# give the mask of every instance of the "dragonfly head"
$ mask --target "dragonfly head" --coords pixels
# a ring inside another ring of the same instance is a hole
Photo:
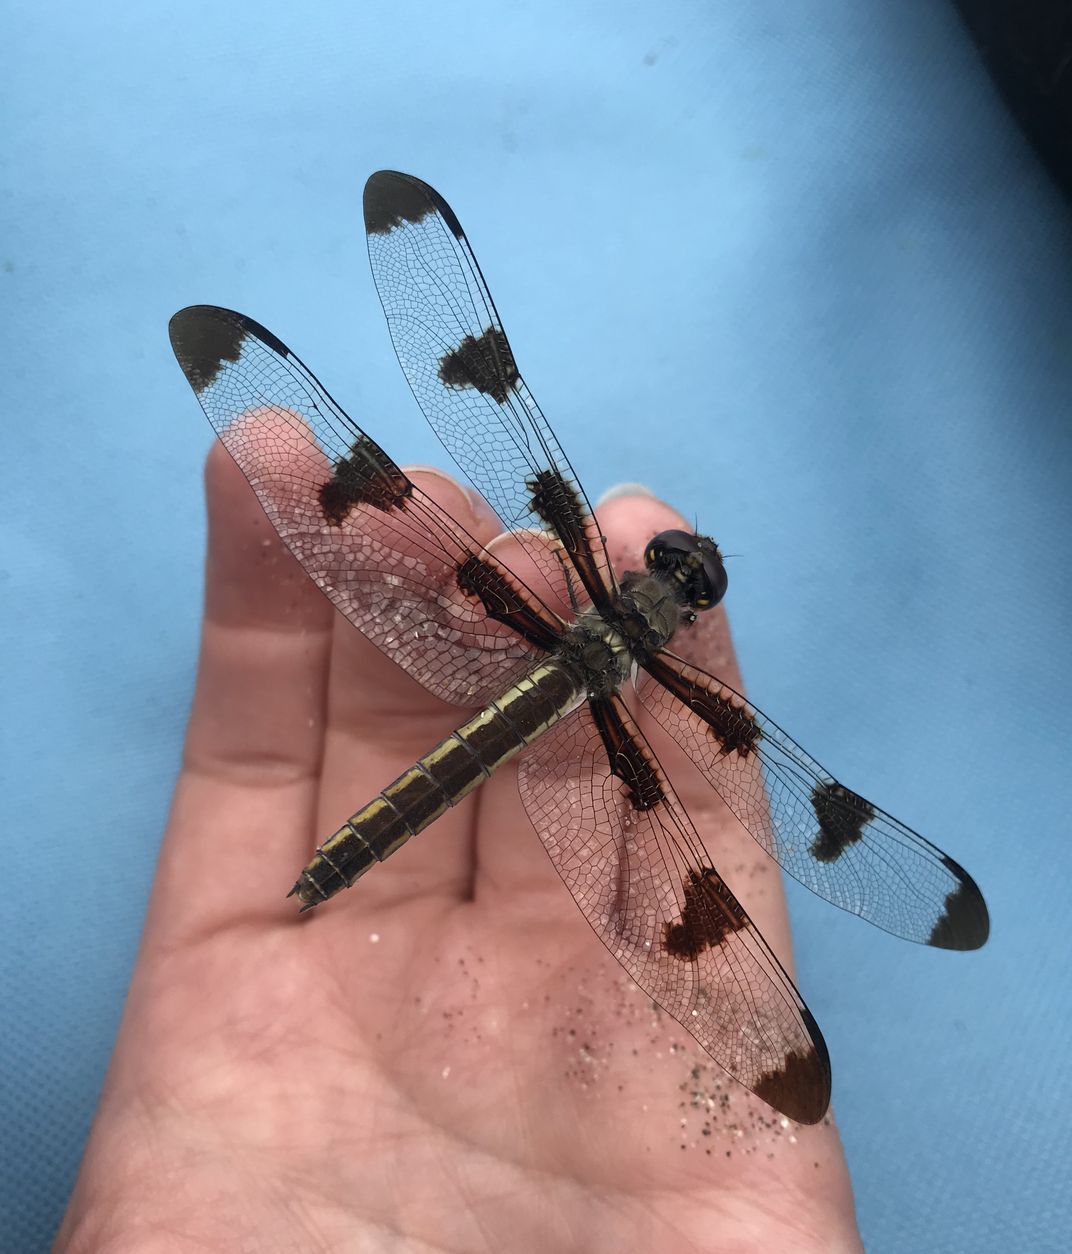
[[[728,578],[722,556],[716,543],[710,538],[680,530],[667,530],[655,536],[645,548],[645,560],[649,573],[671,584],[679,603],[691,609],[703,611],[712,608],[722,600],[727,590]]]

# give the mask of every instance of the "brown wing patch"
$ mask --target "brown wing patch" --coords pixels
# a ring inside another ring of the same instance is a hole
[[[825,1114],[829,1105],[831,1076],[829,1057],[824,1040],[812,1015],[806,1008],[802,1008],[801,1015],[805,1028],[810,1032],[812,1048],[806,1053],[791,1051],[787,1053],[781,1070],[766,1072],[752,1088],[757,1096],[796,1121],[805,1124],[816,1124]]]
[[[646,811],[666,799],[659,771],[646,749],[628,730],[612,700],[590,700],[591,714],[606,748],[610,771],[626,784],[633,808]]]
[[[407,223],[416,223],[433,211],[435,207],[428,197],[425,185],[414,178],[391,171],[380,171],[369,178],[364,191],[363,208],[366,231],[371,234],[385,234]]]
[[[734,753],[744,759],[755,753],[762,733],[750,709],[739,697],[713,679],[680,660],[657,654],[644,663],[645,669],[668,690],[683,701],[691,711],[706,723],[711,738],[716,742],[719,754],[724,757]]]
[[[695,960],[704,949],[718,947],[726,936],[747,926],[749,921],[743,909],[714,869],[706,868],[701,870],[690,870],[683,886],[685,904],[679,921],[667,924],[665,931],[665,946],[668,953],[675,957],[690,961]]]
[[[525,483],[531,495],[531,508],[555,533],[570,552],[584,541],[586,512],[577,494],[558,471],[544,470],[537,473]]]
[[[458,347],[441,358],[438,372],[440,380],[448,386],[458,388],[475,388],[482,393],[490,396],[500,404],[504,404],[519,375],[509,344],[501,327],[490,326],[478,337],[467,335]]]
[[[812,790],[812,804],[820,830],[811,847],[811,854],[821,862],[832,862],[837,860],[848,846],[862,839],[864,827],[875,817],[875,809],[867,800],[835,781],[823,781]]]
[[[933,946],[955,950],[971,950],[981,947],[989,937],[989,916],[982,896],[974,881],[963,868],[947,855],[943,855],[943,864],[960,882],[946,895],[944,912],[936,923],[927,943]]]
[[[372,235],[384,235],[407,223],[417,223],[431,214],[438,214],[452,233],[459,239],[464,238],[460,224],[450,207],[434,189],[414,176],[382,169],[374,173],[366,182],[363,201],[364,217],[367,232]]]
[[[363,434],[351,446],[350,455],[336,462],[334,477],[319,488],[319,499],[324,518],[330,525],[340,526],[354,506],[365,503],[385,512],[402,507],[406,498],[411,495],[413,488],[408,478],[385,452],[369,437]]]
[[[569,555],[587,593],[598,608],[608,604],[609,597],[593,544],[595,529],[593,518],[573,485],[557,470],[541,470],[526,481],[530,496],[530,508],[553,532]]]
[[[192,306],[176,313],[169,324],[169,333],[174,352],[193,390],[200,396],[214,381],[224,363],[237,363],[247,337],[250,333],[284,358],[289,356],[289,351],[275,335],[253,320],[232,311],[206,306]]]
[[[526,600],[522,592],[503,571],[485,559],[472,554],[457,567],[457,583],[462,592],[479,600],[490,617],[511,627],[529,642],[546,651],[552,651],[560,639],[560,630],[555,622],[531,600]]]

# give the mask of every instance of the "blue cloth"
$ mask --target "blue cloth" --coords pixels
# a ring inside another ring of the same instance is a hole
[[[21,1253],[46,1247],[70,1189],[118,1021],[176,769],[195,665],[203,535],[200,468],[210,434],[167,346],[168,315],[201,300],[241,308],[283,336],[402,462],[441,462],[392,356],[366,262],[358,200],[365,175],[383,165],[419,173],[453,202],[476,246],[525,373],[591,493],[638,476],[713,533],[734,558],[728,606],[751,695],[839,776],[939,842],[975,874],[993,910],[992,942],[978,955],[943,954],[902,944],[794,890],[799,982],[826,1035],[834,1061],[836,1103],[870,1251],[1059,1249],[1072,1219],[1067,1170],[1070,737],[1069,536],[1072,234],[1067,211],[999,102],[951,8],[921,0],[597,4],[253,3],[99,7],[13,0],[7,11],[0,263],[4,357],[0,565],[4,661],[0,1068],[2,1241]]]

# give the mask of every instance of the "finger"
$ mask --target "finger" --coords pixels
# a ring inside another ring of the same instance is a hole
[[[441,702],[385,656],[359,632],[340,618],[336,623],[331,652],[328,716],[318,834],[322,842],[353,814],[472,715],[472,711]],[[371,909],[429,894],[453,898],[470,894],[474,800],[469,796],[359,882],[362,909]],[[440,471],[410,471],[413,482],[482,545],[502,529],[487,506]]]
[[[221,444],[214,445],[206,464],[208,519],[204,628],[197,686],[185,754],[190,769],[235,778],[247,784],[274,783],[282,776],[314,776],[319,770],[327,654],[334,614],[329,604],[279,538],[245,478]]]
[[[289,875],[310,840],[315,819],[333,610],[279,539],[240,470],[219,443],[210,452],[206,466],[208,525],[204,620],[197,678],[181,773],[159,865],[151,920],[156,927],[201,926],[249,908],[286,916],[281,906]]]

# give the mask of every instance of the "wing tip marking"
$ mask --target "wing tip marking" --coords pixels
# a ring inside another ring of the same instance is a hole
[[[264,326],[248,316],[220,307],[201,305],[187,307],[174,314],[169,323],[169,337],[175,355],[191,386],[199,395],[212,385],[221,367],[226,363],[237,363],[245,342],[250,337],[260,341],[283,358],[291,356],[286,345]]]
[[[370,236],[385,235],[407,223],[417,223],[436,211],[457,239],[464,239],[462,228],[452,209],[434,188],[414,176],[391,170],[381,170],[372,174],[366,182],[363,198],[363,209],[366,231]]]
[[[944,911],[935,924],[927,942],[931,946],[953,950],[974,950],[984,946],[989,936],[990,924],[988,910],[981,892],[972,877],[948,855],[942,855],[942,863],[958,882],[946,896]]]
[[[831,1070],[828,1050],[817,1024],[807,1007],[800,1005],[799,1010],[802,1023],[810,1038],[810,1049],[788,1051],[779,1070],[764,1073],[751,1090],[764,1101],[798,1123],[809,1125],[819,1123],[828,1111],[831,1094]]]

